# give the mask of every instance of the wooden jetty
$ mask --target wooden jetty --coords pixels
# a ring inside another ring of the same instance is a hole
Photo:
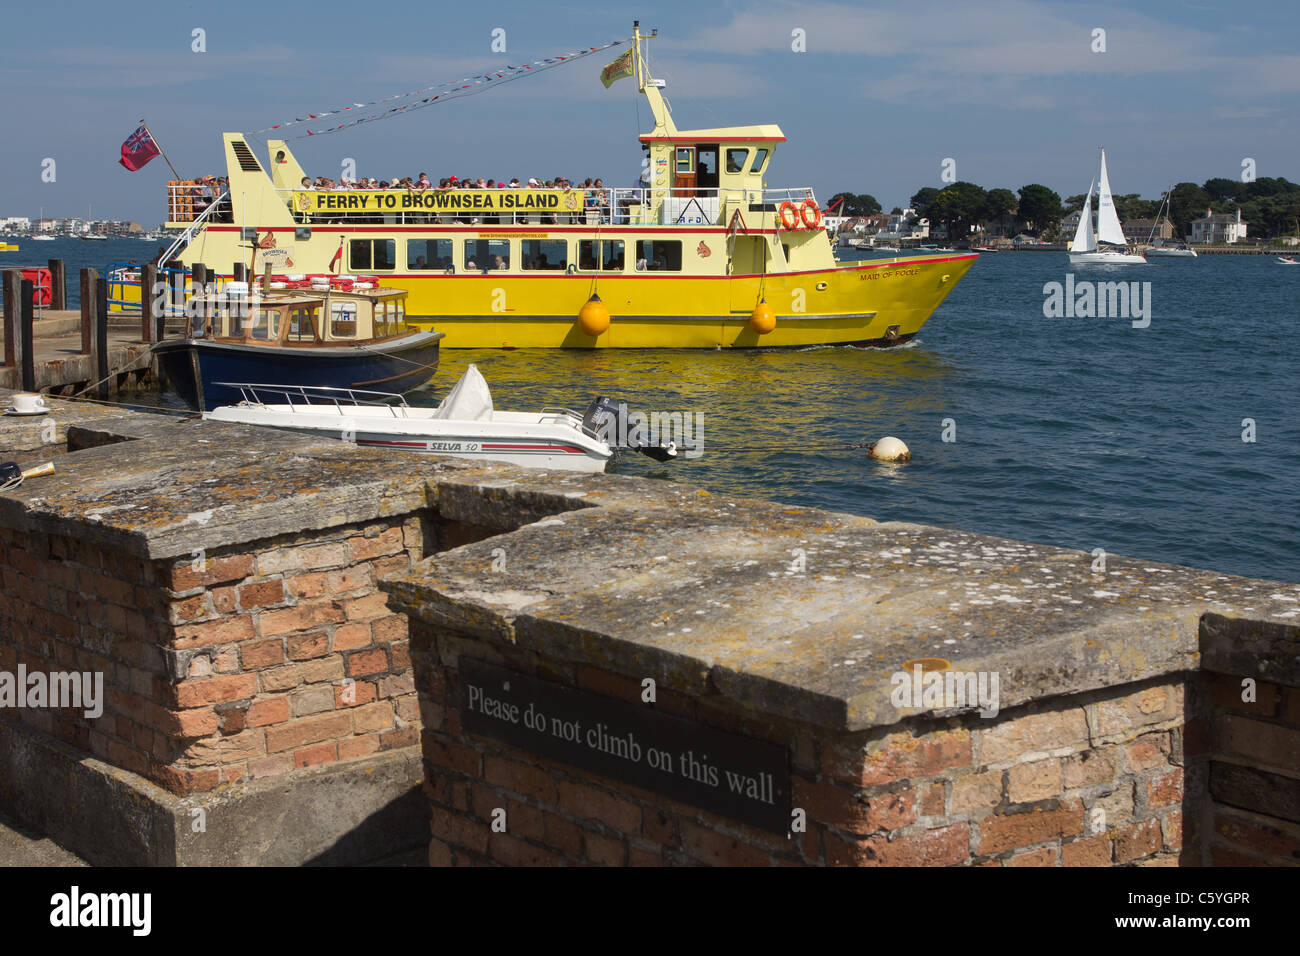
[[[150,357],[151,345],[167,334],[180,334],[184,331],[182,319],[142,318],[141,312],[108,312],[108,280],[92,268],[81,269],[81,310],[68,310],[62,260],[49,260],[52,281],[51,308],[36,312],[33,302],[34,282],[23,278],[21,267],[3,271],[4,364],[0,369],[0,387],[72,395],[85,390],[102,399],[112,393],[157,387],[157,377]],[[142,269],[147,288],[153,286],[155,268],[147,265]]]

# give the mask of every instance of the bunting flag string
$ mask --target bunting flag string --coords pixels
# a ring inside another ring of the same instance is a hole
[[[404,93],[396,94],[365,103],[356,103],[337,109],[312,113],[252,132],[256,134],[302,130],[293,139],[325,134],[419,109],[455,98],[480,92],[487,88],[540,72],[611,48],[628,41],[618,40],[609,43],[480,74]],[[376,112],[372,109],[383,104],[411,100]],[[330,122],[317,126],[316,121],[347,116],[343,122]],[[357,115],[368,111],[368,115]]]

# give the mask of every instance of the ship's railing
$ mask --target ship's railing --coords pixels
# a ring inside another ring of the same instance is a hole
[[[162,298],[164,313],[168,316],[184,316],[186,312],[186,302],[195,296],[207,293],[224,293],[227,278],[209,272],[208,288],[195,290],[190,270],[180,267],[159,267],[157,271],[157,281],[166,283],[168,291]],[[108,284],[108,304],[111,311],[134,310],[140,307],[142,299],[140,287],[141,279],[141,266],[131,263],[111,262],[106,265],[105,274]]]
[[[588,436],[596,440],[601,440],[597,434],[583,423],[583,416],[573,410],[560,406],[546,406],[541,409],[539,420],[539,424],[554,423],[570,426],[576,428]]]
[[[409,407],[401,394],[387,392],[323,386],[257,384],[252,383],[217,382],[213,384],[240,390],[243,404],[265,407],[268,403],[262,399],[261,393],[282,397],[292,410],[296,399],[301,405],[315,409],[332,406],[342,415],[346,416],[348,412],[345,406],[353,407],[361,406],[388,409],[394,418],[399,417],[397,409]]]
[[[303,191],[284,187],[277,190],[297,222],[304,225],[347,224],[430,225],[484,224],[491,225],[557,225],[590,224],[643,225],[724,224],[732,208],[754,213],[775,212],[784,201],[798,205],[817,198],[812,187],[768,188],[697,188],[607,187],[587,192],[585,208],[574,211],[547,211],[535,210],[507,211],[338,209],[321,212],[304,212],[293,209],[293,193]],[[395,192],[391,190],[312,190],[340,195]],[[458,195],[474,190],[453,190]],[[520,191],[546,192],[535,188]],[[508,190],[488,190],[497,194]]]
[[[232,222],[228,189],[204,183],[198,180],[174,180],[167,183],[167,222],[191,223],[203,218],[208,218],[211,213],[217,213],[214,221]]]
[[[230,221],[228,214],[229,210],[229,190],[223,190],[218,196],[216,201],[210,203],[190,224],[180,235],[176,237],[159,258],[159,263],[165,263],[170,261],[181,251],[185,248],[197,233],[204,222],[210,219],[214,221]]]

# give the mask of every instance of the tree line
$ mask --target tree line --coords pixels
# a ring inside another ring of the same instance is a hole
[[[1004,188],[985,189],[977,184],[961,181],[942,188],[923,187],[908,200],[918,217],[947,225],[949,237],[968,235],[972,228],[1011,213],[1027,223],[1027,232],[1044,238],[1057,235],[1061,218],[1082,209],[1086,194],[1082,193],[1064,198],[1043,184],[1027,184],[1015,192]],[[1190,234],[1190,222],[1204,215],[1207,208],[1216,213],[1234,215],[1239,209],[1253,236],[1272,237],[1300,232],[1300,185],[1282,178],[1262,177],[1246,183],[1218,176],[1200,185],[1188,182],[1179,183],[1170,191],[1168,215],[1179,238]],[[1142,199],[1137,193],[1113,196],[1120,221],[1155,218],[1163,200]],[[829,205],[840,204],[836,212],[843,215],[864,216],[879,214],[883,208],[873,195],[841,192],[831,198]]]

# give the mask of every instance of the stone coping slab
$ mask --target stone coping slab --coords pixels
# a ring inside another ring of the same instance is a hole
[[[1109,555],[1104,573],[1096,573],[1089,553],[906,523],[888,522],[708,495],[672,514],[611,507],[552,517],[515,532],[437,555],[382,585],[409,615],[441,626],[537,652],[547,659],[589,663],[695,694],[720,694],[762,711],[777,711],[824,726],[851,731],[892,724],[919,710],[894,707],[890,677],[916,658],[943,658],[954,671],[999,673],[1001,707],[1200,667],[1202,616],[1208,613],[1272,624],[1275,665],[1265,676],[1275,679],[1287,656],[1277,646],[1300,650],[1300,587]],[[1258,647],[1238,656],[1237,666],[1263,661]]]

